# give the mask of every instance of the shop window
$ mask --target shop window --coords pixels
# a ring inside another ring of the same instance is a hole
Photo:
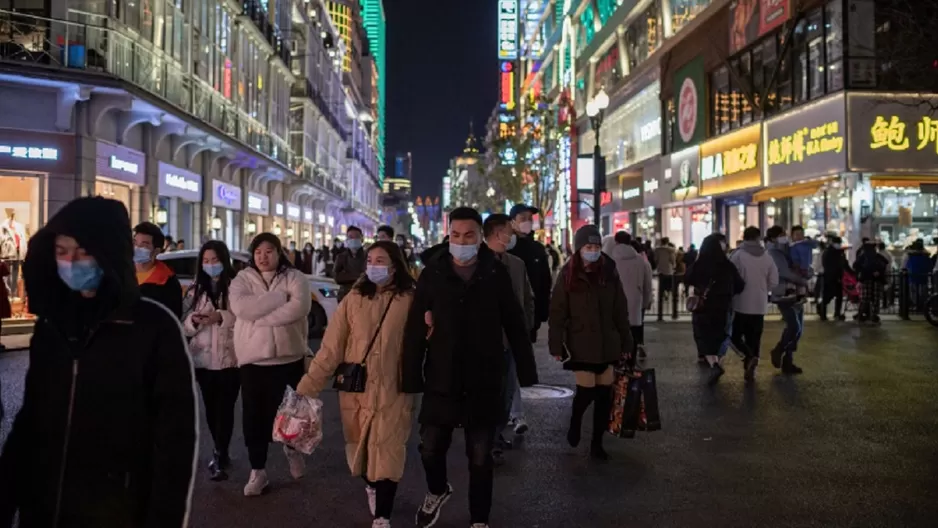
[[[822,14],[821,10],[816,10],[810,14],[807,20],[807,31],[806,36],[808,51],[808,75],[809,79],[808,83],[809,99],[817,99],[825,93],[825,70],[823,29]]]
[[[809,69],[806,42],[807,24],[807,20],[801,20],[797,25],[794,32],[792,45],[793,57],[794,97],[794,103],[798,104],[808,100],[808,83]]]
[[[790,48],[787,53],[781,54],[781,50],[784,50],[785,42],[785,37],[783,33],[779,33],[777,48],[781,55],[778,60],[780,61],[777,78],[777,90],[778,110],[784,110],[791,107],[793,103],[792,58],[792,51]]]
[[[672,35],[679,31],[710,5],[711,0],[665,0],[670,3],[672,30]]]
[[[751,72],[750,76],[752,91],[752,96],[756,106],[753,110],[753,119],[757,120],[762,118],[762,109],[764,105],[762,98],[762,94],[765,84],[764,80],[763,57],[763,48],[769,45],[771,39],[759,44],[754,47],[751,53]]]
[[[728,121],[730,129],[739,128],[741,119],[741,111],[743,95],[740,88],[738,79],[730,75],[729,83],[730,87],[729,92]],[[740,72],[740,63],[739,59],[730,61],[730,68],[737,72]]]
[[[40,179],[33,177],[18,176],[0,176],[0,251],[0,260],[9,267],[10,274],[0,279],[5,281],[14,319],[31,317],[28,313],[23,280],[22,267],[30,237],[40,228]]]
[[[750,82],[752,74],[752,62],[751,53],[747,52],[740,56],[737,72],[738,72],[738,80],[737,78],[739,96],[740,116],[740,125],[745,125],[751,123],[753,119],[753,109],[749,99],[746,95],[746,92],[751,90],[751,84]]]
[[[631,69],[642,63],[657,49],[661,42],[660,10],[657,1],[652,3],[646,11],[632,22],[627,29],[626,39]]]
[[[777,38],[773,37],[767,39],[759,46],[761,50],[761,77],[763,84],[763,91],[766,85],[770,85],[765,95],[766,99],[763,108],[767,114],[772,113],[778,106],[778,96],[776,87],[780,78],[775,71],[777,63]],[[774,81],[771,77],[776,74]]]
[[[825,25],[826,67],[827,89],[829,93],[843,89],[843,17],[841,0],[833,0],[825,7]]]

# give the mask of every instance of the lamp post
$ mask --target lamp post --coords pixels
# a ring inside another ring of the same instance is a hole
[[[589,118],[592,129],[594,133],[595,141],[593,153],[593,178],[594,200],[593,208],[594,218],[594,224],[599,228],[601,221],[601,193],[605,191],[605,165],[600,144],[600,130],[603,122],[604,112],[609,107],[609,98],[602,87],[599,91],[587,104],[586,111]]]

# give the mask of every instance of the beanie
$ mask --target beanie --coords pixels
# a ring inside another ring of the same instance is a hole
[[[577,230],[574,237],[574,247],[577,252],[581,250],[586,244],[591,244],[602,245],[602,239],[600,231],[597,226],[588,223]]]

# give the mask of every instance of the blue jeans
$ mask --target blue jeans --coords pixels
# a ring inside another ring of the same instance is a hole
[[[513,354],[506,350],[507,362],[507,373],[503,390],[505,415],[506,419],[502,425],[498,428],[496,437],[504,432],[507,427],[510,420],[519,418],[523,418],[523,412],[520,387],[517,374],[517,369]]]
[[[785,356],[792,356],[797,349],[798,344],[802,335],[804,326],[804,303],[790,305],[779,305],[779,309],[785,324],[780,340],[777,346]]]
[[[726,337],[720,347],[718,354],[718,358],[723,358],[726,354],[730,345],[730,338],[732,334],[733,320],[735,312],[731,309],[728,314],[726,323],[725,327]]]

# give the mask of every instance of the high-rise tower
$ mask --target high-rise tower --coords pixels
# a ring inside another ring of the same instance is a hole
[[[376,123],[377,131],[377,149],[379,169],[379,178],[382,182],[385,174],[386,114],[386,81],[387,77],[386,60],[386,20],[382,0],[360,0],[364,25],[366,32],[370,54],[373,56],[377,72],[376,87],[377,119]]]

